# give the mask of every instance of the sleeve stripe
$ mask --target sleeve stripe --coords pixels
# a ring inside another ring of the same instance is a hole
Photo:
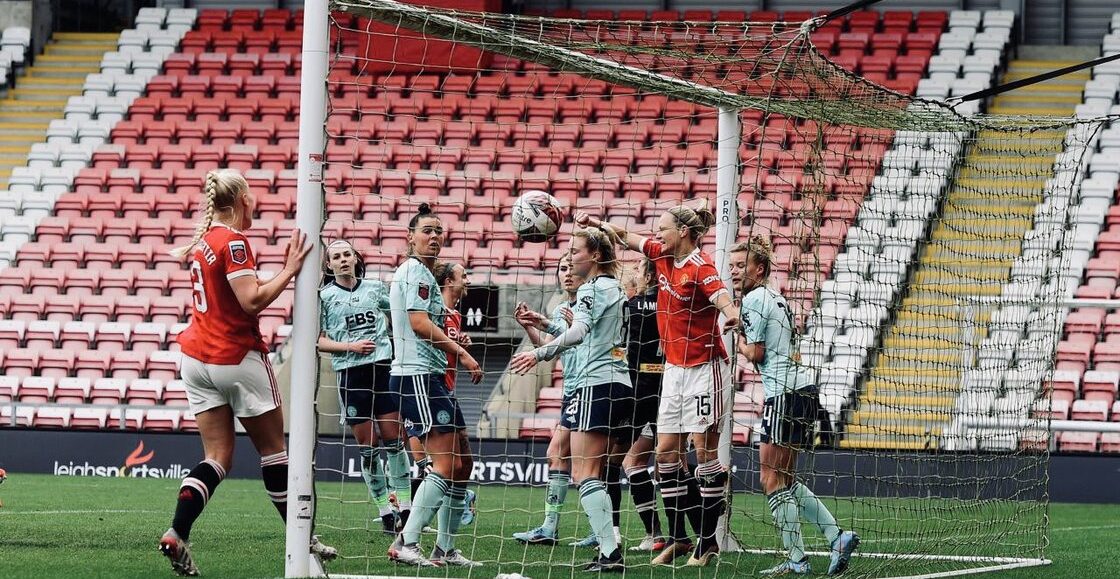
[[[720,296],[725,293],[729,293],[726,288],[721,288],[709,297],[709,303],[714,303],[716,299]]]
[[[257,277],[257,272],[253,269],[245,269],[236,271],[227,274],[227,280],[232,281],[235,279],[242,277],[250,276]]]

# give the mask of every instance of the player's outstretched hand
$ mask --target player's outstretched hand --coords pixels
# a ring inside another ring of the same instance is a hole
[[[724,322],[723,329],[724,334],[734,331],[739,328],[741,323],[739,316],[729,318]]]
[[[349,344],[352,352],[364,355],[367,355],[371,353],[375,350],[375,342],[368,340],[360,340]]]
[[[287,247],[285,264],[284,268],[293,273],[298,273],[301,269],[304,261],[311,249],[311,245],[306,243],[306,234],[297,228],[293,230]]]
[[[473,344],[473,342],[469,334],[460,333],[458,338],[458,342],[462,347],[468,347]]]
[[[542,314],[534,311],[529,308],[527,304],[521,301],[515,309],[514,315],[516,320],[522,327],[529,328],[529,327],[541,329],[547,324],[547,318]]]
[[[524,327],[528,325],[529,321],[525,314],[530,311],[526,302],[519,302],[515,307],[513,314],[516,321]]]
[[[480,383],[483,377],[483,373],[480,365],[471,355],[464,350],[460,356],[459,362],[470,375],[471,382],[474,384]]]
[[[532,370],[537,364],[538,362],[535,355],[532,351],[528,351],[517,354],[511,359],[510,366],[511,370],[518,374],[525,374]]]
[[[574,320],[574,314],[572,310],[567,307],[561,308],[561,314],[570,328]]]

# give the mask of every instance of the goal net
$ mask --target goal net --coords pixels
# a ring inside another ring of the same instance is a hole
[[[472,285],[459,309],[486,377],[479,386],[460,379],[456,390],[472,439],[477,516],[460,530],[456,545],[483,568],[445,571],[454,576],[518,573],[534,578],[579,576],[593,551],[568,545],[589,533],[575,490],[563,506],[557,547],[522,545],[511,535],[537,526],[544,515],[548,471],[545,450],[560,413],[560,366],[541,364],[537,373],[516,377],[506,369],[511,354],[528,343],[511,314],[519,301],[545,312],[561,300],[555,270],[571,239],[570,211],[580,209],[651,237],[663,211],[694,199],[728,210],[735,241],[762,234],[774,243],[770,286],[783,294],[792,308],[801,362],[817,380],[824,410],[815,442],[799,459],[797,477],[821,497],[841,525],[864,538],[848,574],[863,577],[926,576],[1045,564],[1049,431],[1042,405],[1064,314],[1057,305],[1078,285],[1080,270],[1073,247],[1082,159],[1098,125],[1064,120],[962,114],[944,104],[910,97],[913,79],[889,76],[876,85],[840,67],[814,45],[841,22],[638,22],[556,19],[417,7],[385,0],[332,2],[325,130],[322,242],[347,239],[365,256],[366,277],[387,280],[406,253],[407,224],[421,202],[430,203],[447,233],[439,259],[465,265]],[[361,461],[351,431],[339,425],[338,390],[326,365],[319,378],[315,526],[343,555],[329,568],[333,575],[414,575],[418,571],[389,564],[377,509],[356,466]],[[724,553],[711,573],[751,576],[786,557],[759,480],[758,445],[764,390],[754,366],[739,358],[729,439],[732,497],[728,524],[742,550]],[[519,242],[508,225],[513,199],[526,189],[550,191],[569,212],[559,235],[543,245]],[[645,535],[629,495],[618,506],[624,549]],[[801,530],[814,568],[826,570],[828,545],[816,527],[804,521]],[[626,552],[629,575],[669,576],[684,571],[649,566],[649,553]],[[701,244],[725,267],[728,245],[712,229]],[[738,132],[719,132],[720,109],[737,116]],[[719,151],[730,144],[737,160],[720,164]],[[632,268],[640,255],[623,253]]]

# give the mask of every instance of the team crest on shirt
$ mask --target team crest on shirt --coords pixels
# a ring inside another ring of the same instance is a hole
[[[689,275],[687,273],[683,273],[685,274],[682,274],[678,283],[682,285],[687,284],[689,283],[690,279]]]
[[[248,251],[245,242],[241,240],[229,241],[229,248],[232,261],[236,264],[245,264],[248,259]]]
[[[439,424],[448,424],[450,421],[450,415],[448,411],[444,410],[440,410],[437,414],[436,418]]]
[[[429,299],[430,293],[430,288],[428,284],[420,284],[418,288],[418,295],[421,299],[425,300]]]

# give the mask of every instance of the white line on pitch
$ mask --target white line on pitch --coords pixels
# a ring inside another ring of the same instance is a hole
[[[105,510],[101,509],[95,510],[90,510],[28,510],[24,511],[12,510],[0,510],[0,516],[33,515],[64,515],[87,514],[158,514],[164,511],[127,509],[113,510]]]
[[[1052,531],[1069,531],[1092,530],[1115,529],[1120,528],[1120,524],[1112,524],[1110,525],[1089,526],[1077,527],[1059,527],[1049,529]]]

